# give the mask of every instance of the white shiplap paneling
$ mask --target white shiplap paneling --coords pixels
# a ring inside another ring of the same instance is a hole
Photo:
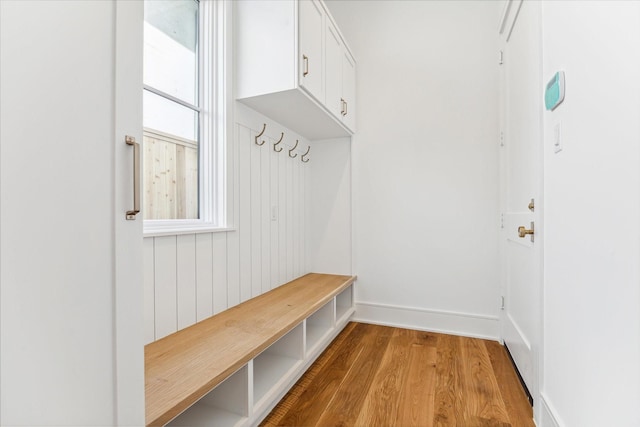
[[[154,274],[155,302],[154,306],[155,316],[155,339],[159,339],[176,331],[177,331],[177,270],[177,241],[176,236],[163,236],[154,238]]]
[[[300,234],[299,229],[300,220],[299,217],[300,213],[299,192],[300,183],[299,180],[299,173],[301,162],[301,156],[295,152],[296,156],[291,163],[292,167],[292,219],[291,223],[292,229],[292,260],[293,264],[292,269],[292,277],[297,277],[299,273],[299,238]]]
[[[144,253],[143,260],[144,280],[143,284],[144,302],[144,337],[145,343],[151,342],[155,340],[155,278],[154,257],[155,253],[154,248],[154,238],[150,238],[143,241],[143,249]]]
[[[286,226],[288,218],[287,211],[287,185],[288,179],[286,166],[290,163],[287,157],[286,145],[283,144],[283,151],[279,153],[280,155],[278,160],[279,168],[278,173],[279,181],[278,224],[279,246],[279,282],[287,282],[287,261],[288,257],[287,246],[287,239]]]
[[[230,307],[235,305],[239,302],[238,295],[238,284],[237,277],[238,267],[237,260],[234,264],[229,262],[229,254],[233,253],[237,253],[237,246],[233,247],[233,252],[229,252],[229,240],[238,233],[212,233],[213,254],[212,258],[209,262],[213,265],[213,313],[216,314]],[[236,274],[232,276],[228,272],[232,266],[235,270]],[[229,298],[230,293],[237,296],[233,299]],[[237,255],[233,258],[237,259]]]
[[[226,234],[227,278],[226,286],[227,290],[227,305],[217,305],[213,313],[217,313],[240,303],[240,235],[237,231]],[[229,220],[231,225],[235,227],[239,227],[240,195],[240,168],[239,164],[240,154],[239,144],[236,142],[241,139],[239,133],[239,126],[235,125],[235,131],[234,144],[228,149],[231,153],[228,159],[229,164],[233,166],[229,174],[231,178],[231,185],[230,194],[233,198],[233,203],[231,207],[232,214]],[[216,271],[217,261],[213,271]]]
[[[188,234],[176,236],[176,272],[177,294],[177,319],[178,329],[182,329],[196,322],[196,244],[196,234]]]
[[[245,119],[236,122],[232,144],[228,149],[232,156],[229,165],[232,193],[230,223],[231,231],[145,238],[145,340],[151,342],[229,308],[287,282],[307,272],[306,261],[306,212],[309,164],[301,163],[301,155],[308,148],[308,142],[282,126],[246,109]],[[255,136],[261,131],[263,123],[267,123],[267,131],[258,141],[267,141],[261,146],[255,145]],[[285,133],[280,152],[273,151],[273,144],[280,139],[281,132]],[[300,143],[294,153],[299,154],[294,158],[289,157],[289,151],[295,144],[297,139]],[[275,209],[275,220],[271,216]]]
[[[213,235],[209,233],[195,235],[195,258],[196,280],[196,321],[202,320],[212,315],[214,307],[214,295],[213,290],[214,286],[213,271]],[[226,292],[225,294],[225,302],[226,300]]]
[[[270,153],[272,152],[271,147],[273,142],[271,138],[267,138],[267,141],[260,151],[261,175],[260,182],[261,186],[260,197],[260,225],[261,231],[260,235],[261,267],[261,293],[268,292],[271,288],[270,278],[271,262],[271,255],[270,251],[271,241],[271,232],[270,201],[271,197],[270,166],[269,161],[271,157]]]
[[[274,289],[280,282],[279,230],[278,224],[279,214],[278,210],[279,200],[279,160],[282,156],[274,150],[272,145],[269,151],[269,162],[271,166],[270,173],[270,210],[269,215],[272,219],[270,222],[270,260],[271,264],[270,273],[270,287]]]
[[[253,132],[243,126],[238,126],[238,131],[239,159],[239,199],[240,203],[239,208],[238,233],[239,237],[240,291],[240,301],[243,302],[251,297],[251,276],[252,272],[251,265],[251,180],[251,140],[255,138],[256,132]]]
[[[252,133],[252,137],[249,146],[250,168],[249,172],[250,178],[250,204],[248,210],[248,214],[250,218],[250,256],[248,260],[251,266],[250,280],[251,284],[251,297],[259,296],[262,292],[261,287],[262,272],[261,247],[261,217],[262,213],[261,206],[261,184],[262,182],[260,153],[269,149],[267,145],[265,135],[261,135],[258,142],[264,144],[261,146],[255,144],[255,137]],[[241,206],[241,213],[248,209]],[[246,142],[240,140],[240,144],[244,145]]]
[[[293,250],[293,184],[294,174],[293,176],[294,165],[289,156],[286,163],[286,191],[285,195],[286,199],[286,206],[287,220],[284,226],[286,230],[286,266],[287,264],[285,280],[289,281],[294,277],[293,268],[293,259],[294,257]]]

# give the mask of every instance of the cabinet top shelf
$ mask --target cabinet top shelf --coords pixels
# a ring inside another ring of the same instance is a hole
[[[310,273],[187,328],[145,346],[145,369],[146,425],[164,425],[202,397],[268,347],[354,282],[356,276],[346,276]]]

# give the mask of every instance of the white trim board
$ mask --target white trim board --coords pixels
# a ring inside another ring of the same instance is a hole
[[[498,316],[494,316],[425,309],[366,302],[356,302],[356,311],[352,321],[412,329],[500,341],[500,325]]]
[[[553,409],[553,405],[549,402],[548,398],[544,393],[540,393],[540,397],[539,401],[540,403],[539,410],[540,410],[538,423],[536,424],[542,427],[564,427],[564,424],[558,421],[560,417],[556,416],[557,412]]]

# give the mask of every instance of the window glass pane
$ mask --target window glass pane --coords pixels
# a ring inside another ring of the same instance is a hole
[[[144,95],[143,115],[144,135],[143,142],[144,154],[143,177],[144,187],[144,219],[162,220],[167,219],[199,219],[199,172],[198,113],[172,101],[145,90]]]
[[[152,129],[180,137],[195,142],[198,140],[198,114],[197,112],[144,89],[143,94],[143,127]]]
[[[162,1],[146,1],[144,8],[145,12],[144,33],[144,84],[155,88],[194,105],[198,105],[198,2],[193,0],[164,0]]]

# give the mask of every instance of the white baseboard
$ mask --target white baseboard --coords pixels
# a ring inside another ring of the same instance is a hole
[[[365,302],[355,302],[356,310],[353,321],[434,332],[500,341],[500,329],[499,318],[495,316],[482,315],[425,309],[421,308],[397,306],[384,304]]]
[[[540,427],[562,427],[565,425],[559,422],[559,418],[556,414],[557,412],[553,409],[553,405],[549,402],[548,397],[546,397],[544,393],[540,393],[539,421],[537,424]]]

